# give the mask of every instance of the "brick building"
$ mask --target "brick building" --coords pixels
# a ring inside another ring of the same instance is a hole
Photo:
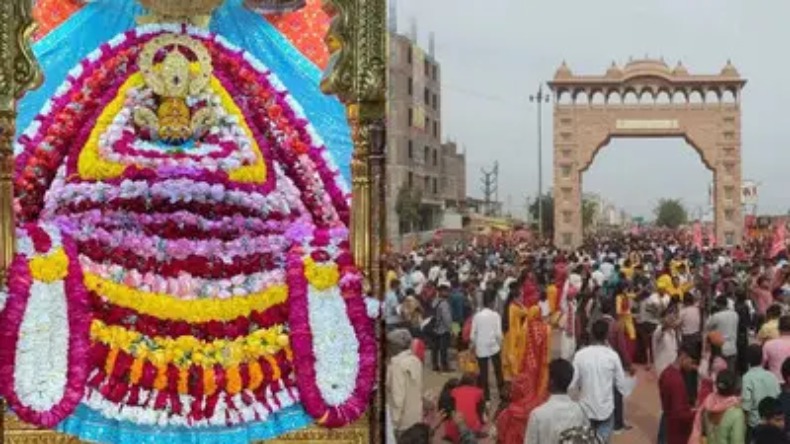
[[[409,37],[391,31],[389,42],[390,55],[389,62],[387,173],[387,211],[388,238],[393,239],[407,231],[430,231],[441,227],[444,211],[448,206],[462,208],[466,192],[465,156],[454,142],[442,143],[441,112],[441,68],[432,51],[425,51]],[[411,227],[401,224],[396,209],[398,193],[404,187],[421,190],[420,222]]]

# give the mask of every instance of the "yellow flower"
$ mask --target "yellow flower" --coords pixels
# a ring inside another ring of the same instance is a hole
[[[109,326],[98,320],[93,320],[91,327],[91,339],[106,344],[114,350],[128,353],[137,360],[148,358],[156,367],[172,363],[182,370],[194,364],[208,367],[219,365],[226,368],[256,361],[262,357],[276,354],[288,346],[283,325],[277,325],[267,329],[258,330],[246,336],[230,340],[223,339],[207,342],[191,336],[183,336],[175,338],[161,337],[147,337],[137,332],[131,331],[119,326]],[[112,368],[110,364],[108,359],[108,369]]]
[[[142,374],[144,359],[138,358],[133,361],[130,371],[130,384],[137,384],[140,380]]]
[[[209,367],[204,369],[203,378],[204,391],[206,396],[209,396],[215,393],[217,389],[216,384],[215,374],[213,368]]]
[[[95,274],[85,273],[84,280],[87,289],[103,297],[113,304],[132,309],[140,313],[168,320],[181,320],[189,322],[200,323],[214,320],[221,321],[230,321],[240,317],[248,316],[253,312],[263,311],[286,301],[288,294],[288,289],[286,285],[275,285],[259,293],[247,296],[222,299],[183,300],[166,294],[144,292],[127,286],[103,279]]]
[[[154,388],[159,391],[164,390],[167,386],[167,365],[157,365],[157,373],[156,377],[154,381]]]
[[[337,286],[340,276],[338,268],[336,264],[325,264],[317,265],[313,259],[308,257],[304,262],[305,266],[305,276],[310,284],[319,291],[325,291]]]
[[[28,265],[32,276],[35,280],[47,283],[51,283],[65,279],[68,273],[69,259],[62,247],[59,247],[56,251],[49,255],[45,256],[37,256],[30,260]]]
[[[227,382],[226,387],[228,394],[232,396],[240,392],[242,388],[242,382],[238,366],[231,366],[226,373]]]

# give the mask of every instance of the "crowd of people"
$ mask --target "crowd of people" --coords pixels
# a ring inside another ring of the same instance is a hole
[[[389,256],[384,312],[390,357],[387,374],[387,415],[392,443],[438,442],[523,444],[610,442],[613,436],[631,429],[623,403],[635,387],[637,370],[654,374],[660,391],[661,417],[655,442],[662,444],[711,444],[788,443],[790,400],[790,326],[786,300],[790,298],[790,272],[784,253],[767,259],[763,252],[737,248],[697,248],[665,233],[659,235],[623,236],[592,239],[577,251],[567,252],[543,245],[502,241],[492,245],[422,246],[406,254]],[[446,373],[447,382],[436,397],[425,396],[431,387],[423,387],[424,371]]]

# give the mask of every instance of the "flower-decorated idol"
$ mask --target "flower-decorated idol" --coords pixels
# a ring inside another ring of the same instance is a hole
[[[99,442],[244,443],[272,437],[314,423],[330,427],[344,426],[362,416],[375,381],[375,337],[362,290],[362,279],[351,258],[348,243],[349,196],[323,144],[298,104],[268,67],[217,35],[184,25],[145,25],[122,34],[81,61],[21,138],[15,180],[18,235],[17,253],[10,275],[7,301],[0,315],[0,390],[20,419]]]

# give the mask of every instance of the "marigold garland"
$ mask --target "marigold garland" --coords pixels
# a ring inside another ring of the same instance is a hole
[[[218,365],[227,368],[268,355],[274,355],[288,346],[289,340],[282,325],[256,331],[249,335],[232,341],[225,340],[203,341],[192,336],[182,336],[175,338],[148,337],[137,332],[116,326],[109,326],[98,320],[94,320],[91,326],[91,339],[110,346],[113,353],[117,354],[117,350],[122,350],[137,359],[147,359],[156,365],[160,365],[173,363],[180,368],[187,368],[191,365],[211,366]],[[115,359],[108,358],[108,366],[112,367]]]
[[[288,297],[288,289],[286,285],[275,285],[261,293],[242,297],[234,297],[222,300],[207,299],[203,300],[183,300],[164,294],[143,292],[123,285],[108,281],[87,272],[84,277],[85,285],[88,290],[95,292],[112,303],[116,305],[133,309],[143,314],[155,316],[161,319],[176,320],[182,320],[190,322],[229,321],[242,316],[248,316],[255,311],[261,311],[286,301]]]

